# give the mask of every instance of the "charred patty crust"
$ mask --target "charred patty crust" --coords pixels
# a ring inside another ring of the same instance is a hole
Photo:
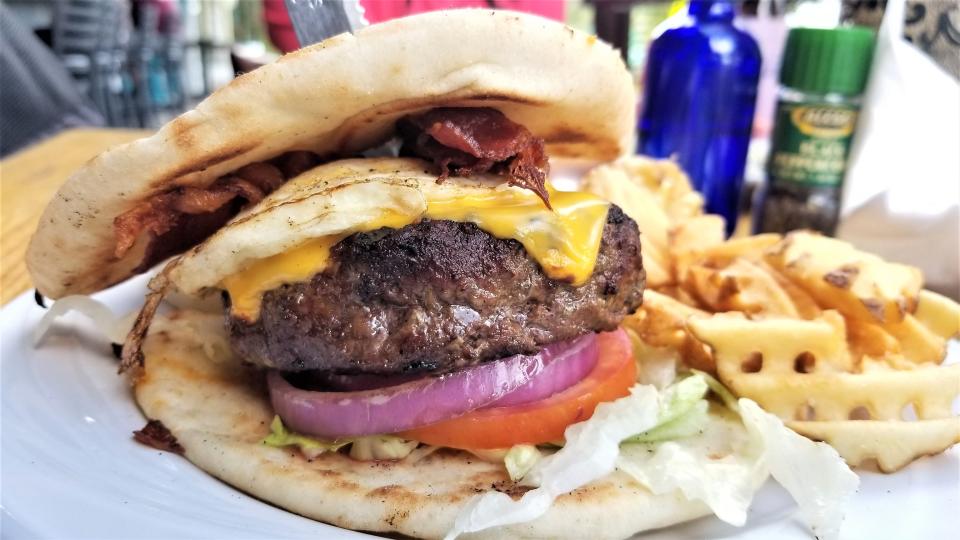
[[[588,332],[612,330],[641,304],[644,281],[637,224],[614,205],[610,207],[593,275],[580,287],[548,278],[519,242],[495,238],[473,224],[429,219],[398,229],[385,229],[353,235],[333,248],[331,265],[308,281],[284,285],[263,295],[259,319],[252,323],[227,314],[227,323],[234,351],[252,363],[285,371],[320,370],[343,373],[397,374],[402,373],[440,373],[516,354],[532,354],[549,343],[575,338]]]

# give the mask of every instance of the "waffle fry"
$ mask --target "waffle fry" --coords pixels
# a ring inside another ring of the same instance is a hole
[[[635,156],[594,168],[585,175],[583,185],[585,190],[618,204],[626,214],[635,220],[643,233],[641,241],[648,286],[655,288],[671,285],[674,281],[672,253],[676,235],[688,246],[723,242],[723,218],[703,215],[703,199],[691,186],[688,178],[672,160],[657,160],[639,156]]]
[[[785,318],[750,320],[740,313],[719,313],[708,318],[688,319],[687,326],[695,337],[711,347],[717,366],[717,372],[722,382],[738,393],[736,384],[742,381],[735,375],[742,373],[773,375],[779,376],[794,373],[852,372],[854,365],[846,343],[846,332],[844,319],[836,311],[826,311],[820,319],[811,321]],[[798,360],[803,355],[813,357],[813,361]],[[740,394],[752,398],[755,396]]]
[[[669,233],[669,248],[673,254],[680,253],[694,253],[709,248],[723,245],[725,237],[724,220],[720,216],[712,215],[704,215],[695,217],[675,225]]]
[[[728,266],[735,260],[742,258],[756,262],[762,261],[765,251],[780,241],[782,236],[775,234],[764,234],[755,236],[737,238],[718,244],[713,243],[677,245],[673,253],[674,271],[678,283],[683,284],[691,267],[698,265],[718,269]]]
[[[851,244],[805,231],[789,234],[776,248],[768,251],[767,262],[778,271],[797,283],[812,295],[821,306],[838,310],[850,317],[875,321],[884,324],[901,322],[905,315],[915,311],[923,276],[917,268],[885,261],[874,255],[858,251]]]
[[[810,294],[775,270],[766,263],[761,261],[757,264],[771,276],[789,297],[801,319],[813,319],[818,317],[823,311]]]
[[[687,327],[687,321],[692,318],[709,317],[708,313],[684,304],[670,297],[648,289],[644,293],[643,309],[625,319],[623,325],[635,335],[644,349],[671,350],[677,359],[677,363],[684,362],[695,369],[711,373],[716,372],[712,354],[703,343],[694,337]]]
[[[778,282],[773,275],[758,264],[745,258],[738,258],[724,268],[716,269],[701,265],[693,265],[687,271],[684,283],[701,304],[716,312],[738,311],[753,315],[767,315],[800,318],[800,314],[790,296]]]
[[[946,340],[922,324],[912,315],[905,315],[902,321],[887,325],[883,327],[899,342],[901,354],[906,360],[915,363],[929,363],[940,364],[946,352]]]
[[[815,440],[826,442],[835,448],[851,466],[858,467],[867,466],[870,460],[875,460],[880,471],[887,473],[892,473],[904,467],[919,457],[941,453],[960,441],[960,418],[935,419],[912,422],[859,421],[855,420],[832,422],[786,422],[787,426],[801,434]]]
[[[902,358],[900,342],[880,325],[867,321],[862,321],[850,318],[847,322],[847,340],[851,353],[858,362],[866,357],[881,361],[891,358]]]
[[[960,305],[946,297],[930,291],[922,290],[919,295],[919,301],[917,310],[914,315],[918,321],[935,334],[945,339],[960,335]]]
[[[668,285],[666,286],[658,287],[655,291],[660,294],[668,297],[685,305],[697,309],[701,308],[698,302],[686,289],[676,285]],[[654,291],[651,287],[644,291]]]
[[[960,365],[942,366],[927,365],[911,369],[899,369],[884,363],[870,364],[872,369],[865,370],[864,364],[856,365],[847,346],[845,323],[839,312],[830,310],[817,320],[774,319],[750,320],[739,314],[723,314],[687,320],[694,336],[710,346],[716,359],[718,377],[737,395],[751,398],[768,411],[780,417],[792,428],[805,435],[832,444],[852,466],[862,466],[872,459],[883,472],[894,472],[920,456],[938,453],[960,441],[960,419],[952,416],[951,403],[960,393]],[[916,413],[916,421],[905,418],[903,412],[910,405]]]
[[[624,320],[643,364],[682,365],[713,373],[737,395],[751,398],[803,435],[832,444],[853,467],[874,463],[883,472],[896,471],[921,456],[938,453],[960,442],[960,419],[951,415],[951,402],[960,392],[960,366],[942,366],[947,340],[960,334],[960,304],[923,288],[921,271],[862,252],[847,243],[802,230],[787,235],[765,234],[723,241],[723,219],[702,213],[702,202],[673,162],[630,157],[587,174],[586,188],[616,203],[639,222],[649,285],[640,311]],[[912,407],[915,417],[902,413]]]
[[[688,249],[687,253],[694,258],[712,262],[717,265],[725,265],[737,258],[746,258],[750,260],[760,260],[768,250],[782,241],[782,237],[778,234],[767,233],[753,236],[734,238],[720,244],[713,244],[694,249]]]

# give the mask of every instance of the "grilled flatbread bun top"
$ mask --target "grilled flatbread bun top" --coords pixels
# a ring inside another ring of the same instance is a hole
[[[92,293],[132,276],[144,262],[147,242],[145,233],[122,258],[115,257],[114,219],[151,196],[180,186],[206,186],[243,166],[273,158],[291,150],[308,150],[323,156],[348,156],[383,142],[393,134],[395,120],[404,115],[440,106],[492,106],[545,140],[550,156],[608,160],[632,151],[635,93],[632,81],[618,53],[603,42],[558,23],[530,15],[483,10],[458,10],[430,13],[379,24],[307,47],[240,77],[147,138],[110,149],[87,163],[66,182],[45,210],[28,250],[27,265],[37,289],[48,297]]]
[[[488,195],[495,192],[514,192],[531,197],[531,192],[519,187],[509,186],[493,175],[481,174],[468,179],[452,176],[438,184],[430,163],[414,158],[366,158],[334,161],[309,170],[287,182],[256,205],[236,217],[200,244],[186,251],[169,273],[173,284],[182,292],[193,294],[207,287],[216,287],[224,279],[242,270],[252,262],[285,252],[313,238],[354,234],[386,213],[413,218],[424,214],[429,199],[460,200],[467,197]]]

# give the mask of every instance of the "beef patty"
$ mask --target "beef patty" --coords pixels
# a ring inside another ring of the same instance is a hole
[[[333,248],[331,265],[308,281],[283,285],[264,294],[259,319],[253,323],[226,315],[233,349],[249,362],[286,371],[322,370],[343,373],[440,373],[516,354],[531,354],[550,343],[574,338],[588,332],[614,330],[625,316],[640,307],[645,279],[637,225],[616,206],[611,204],[594,273],[582,287],[549,279],[518,241],[495,238],[473,224],[430,219],[398,229],[386,229],[353,235]]]

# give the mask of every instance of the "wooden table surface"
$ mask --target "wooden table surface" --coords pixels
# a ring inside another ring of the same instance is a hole
[[[32,288],[24,261],[27,245],[41,214],[47,203],[62,183],[77,169],[91,158],[110,147],[149,135],[150,131],[118,129],[73,129],[61,133],[18,152],[0,162],[0,304],[5,304],[24,291]]]

